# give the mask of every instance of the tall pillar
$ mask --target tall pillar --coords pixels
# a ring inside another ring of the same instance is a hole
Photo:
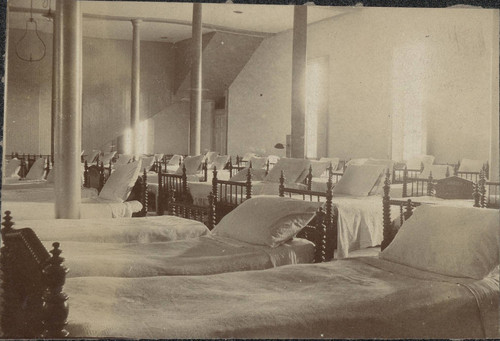
[[[79,1],[58,0],[56,14],[56,44],[59,38],[60,46],[57,52],[60,61],[56,71],[60,86],[60,105],[55,118],[55,165],[56,169],[55,186],[55,213],[57,219],[80,219],[81,185],[81,164],[80,160],[81,146],[81,126],[82,122],[81,111],[82,100],[81,85],[82,72],[81,65],[82,57],[81,14]]]
[[[499,12],[498,10],[492,10],[493,26],[492,57],[492,70],[490,74],[491,76],[491,90],[492,96],[491,101],[492,105],[491,124],[490,151],[490,170],[489,179],[492,181],[499,181],[499,113],[500,109],[499,86],[499,55],[500,35]]]
[[[61,38],[59,34],[56,34],[56,32],[61,32],[59,25],[60,20],[55,15],[53,18],[53,43],[52,66],[52,91],[51,114],[51,145],[50,154],[53,158],[55,154],[55,127],[56,117],[59,110],[59,89],[60,91],[59,81],[60,73],[59,75],[60,56],[59,52],[60,50]]]
[[[140,32],[139,28],[142,21],[138,19],[132,20],[133,30],[132,62],[132,69],[131,100],[131,138],[132,154],[138,157],[139,155],[139,133],[138,133],[140,121]]]
[[[292,72],[292,88],[291,111],[291,157],[296,158],[305,158],[305,146],[306,90],[307,49],[307,6],[301,5],[294,5],[293,39]]]
[[[193,3],[192,41],[192,54],[191,77],[190,111],[190,132],[189,155],[199,155],[201,152],[201,116],[202,94],[202,3]]]

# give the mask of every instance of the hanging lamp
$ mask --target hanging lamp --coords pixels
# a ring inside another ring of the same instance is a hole
[[[26,22],[26,28],[24,33],[20,40],[16,44],[15,48],[15,52],[18,58],[24,61],[30,62],[34,62],[41,61],[45,57],[46,53],[46,46],[45,44],[39,35],[36,21],[33,17],[33,0],[31,0],[30,14],[30,18]],[[30,30],[29,26],[33,24],[34,30]],[[37,54],[33,55],[33,52],[37,52]],[[38,50],[35,45],[35,44],[38,45]]]

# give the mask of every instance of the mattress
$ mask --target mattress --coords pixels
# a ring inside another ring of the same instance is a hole
[[[87,243],[145,243],[162,242],[192,238],[198,237],[209,233],[208,229],[203,223],[196,221],[174,216],[156,216],[149,217],[114,219],[90,219],[70,220],[66,219],[48,220],[39,220],[21,221],[14,219],[17,228],[27,227],[31,227],[42,241],[46,241],[50,242],[57,241],[65,243],[67,241],[75,241]]]
[[[327,187],[328,177],[313,177],[311,180],[311,190],[314,191],[321,192],[325,192],[327,191]],[[337,177],[333,176],[332,181],[334,185],[336,182]]]
[[[228,272],[265,269],[290,264],[309,263],[313,261],[315,247],[312,243],[304,239],[297,238],[275,248],[254,245],[212,235],[206,235],[200,237],[168,242],[138,243],[98,243],[74,241],[66,241],[61,244],[67,267],[71,269],[68,277],[84,277],[95,276],[118,277],[141,277],[183,275],[204,275]],[[46,247],[50,249],[51,242],[43,241]]]
[[[140,278],[82,277],[67,279],[64,291],[70,296],[70,309],[68,329],[71,337],[178,338],[471,338],[498,337],[498,274],[481,280],[470,280],[440,276],[371,257],[344,260],[325,263],[292,265],[261,271],[236,272],[205,276],[167,276]]]

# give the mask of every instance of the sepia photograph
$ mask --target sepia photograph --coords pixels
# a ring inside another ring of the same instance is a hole
[[[499,295],[500,257],[499,82],[500,10],[496,7],[454,2],[438,7],[381,7],[353,1],[347,6],[315,2],[240,3],[54,0],[7,0],[1,14],[4,54],[1,62],[3,130],[0,147],[1,160],[0,339],[106,338],[145,339],[432,339],[500,338]]]

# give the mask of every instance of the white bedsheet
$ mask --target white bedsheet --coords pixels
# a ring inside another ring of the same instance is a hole
[[[66,262],[66,266],[71,269],[68,277],[84,277],[95,276],[118,277],[143,277],[177,275],[205,275],[236,271],[259,270],[290,264],[305,263],[311,263],[314,258],[314,244],[306,240],[298,238],[274,248],[240,242],[232,239],[209,235],[199,237],[167,242],[143,243],[97,243],[73,241],[67,241],[61,244]],[[50,248],[51,242],[44,241],[45,247]]]
[[[31,227],[42,241],[52,242],[57,241],[61,242],[72,241],[87,243],[144,243],[163,242],[193,238],[208,234],[209,230],[203,223],[196,221],[174,216],[157,216],[153,217],[149,217],[114,219],[90,219],[70,220],[66,219],[48,220],[37,220],[21,221],[14,219],[16,228]]]
[[[103,277],[69,278],[66,282],[65,291],[70,297],[69,331],[71,337],[180,338],[473,338],[498,337],[498,275],[477,281],[438,276],[374,258],[358,258],[318,264],[290,265],[262,271],[235,272],[209,276],[168,276],[144,278],[115,278]]]

